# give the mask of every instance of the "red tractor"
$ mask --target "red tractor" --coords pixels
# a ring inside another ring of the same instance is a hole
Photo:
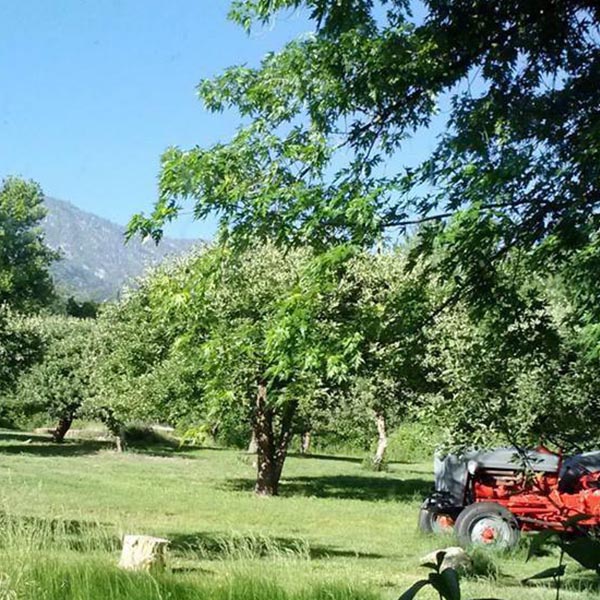
[[[543,449],[518,453],[514,448],[501,448],[497,450],[468,452],[461,456],[449,455],[443,458],[436,457],[434,464],[435,490],[423,503],[419,517],[419,526],[422,531],[435,533],[453,529],[460,545],[482,544],[511,548],[517,544],[521,531],[550,529],[563,532],[570,523],[576,522],[578,531],[584,532],[600,526],[600,450],[566,457]]]

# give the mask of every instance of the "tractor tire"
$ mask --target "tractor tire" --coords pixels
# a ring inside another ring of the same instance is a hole
[[[517,519],[507,508],[493,502],[472,503],[461,512],[456,521],[455,533],[460,546],[467,547],[477,545],[500,549],[512,549],[518,544],[520,537],[520,531]]]
[[[418,527],[421,532],[427,534],[444,534],[451,533],[453,530],[454,520],[448,515],[428,509],[424,504],[420,510],[418,520]]]

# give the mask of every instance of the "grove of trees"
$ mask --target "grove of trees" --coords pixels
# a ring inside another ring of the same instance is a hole
[[[599,445],[600,385],[600,86],[600,6],[592,0],[554,0],[547,2],[423,1],[423,15],[413,16],[408,2],[361,0],[235,0],[230,17],[248,30],[273,22],[285,10],[300,10],[311,19],[315,31],[266,56],[258,67],[236,66],[199,86],[201,100],[211,112],[231,111],[241,124],[232,139],[207,148],[172,148],[163,153],[158,199],[150,216],[134,215],[128,235],[144,234],[160,241],[163,226],[189,204],[198,219],[216,214],[221,228],[213,245],[152,271],[118,303],[68,317],[51,315],[53,291],[47,268],[55,257],[44,245],[37,226],[43,214],[38,186],[10,178],[0,188],[0,332],[2,415],[5,420],[34,411],[58,420],[56,439],[77,414],[103,419],[116,435],[128,420],[158,421],[244,447],[253,438],[257,446],[257,494],[276,495],[292,436],[299,432],[344,429],[359,439],[367,429],[377,442],[372,467],[383,468],[388,430],[405,419],[417,419],[440,432],[439,445],[466,447],[503,443],[585,449]],[[442,128],[435,150],[419,165],[406,165],[402,151],[405,139],[422,135],[434,122]]]

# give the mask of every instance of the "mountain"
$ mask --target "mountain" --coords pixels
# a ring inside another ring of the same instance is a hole
[[[61,253],[62,259],[53,265],[52,273],[57,286],[62,291],[79,299],[91,299],[99,301],[115,299],[125,284],[130,283],[150,266],[158,264],[167,257],[181,254],[195,245],[202,242],[164,238],[157,247],[152,241],[131,240],[128,244],[124,244],[124,228],[105,219],[79,209],[68,202],[47,197],[45,201],[48,213],[42,224],[47,245]]]

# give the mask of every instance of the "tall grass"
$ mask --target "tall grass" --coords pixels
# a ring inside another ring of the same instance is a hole
[[[289,589],[271,581],[257,559],[264,556],[272,558],[307,557],[308,550],[301,545],[291,548],[264,537],[249,537],[235,536],[181,546],[180,551],[189,558],[211,557],[231,562],[234,566],[225,574],[215,575],[194,567],[160,573],[126,572],[116,567],[120,539],[103,525],[74,521],[47,520],[16,517],[0,513],[0,600],[272,600],[375,600],[379,595],[344,583],[328,583]]]

